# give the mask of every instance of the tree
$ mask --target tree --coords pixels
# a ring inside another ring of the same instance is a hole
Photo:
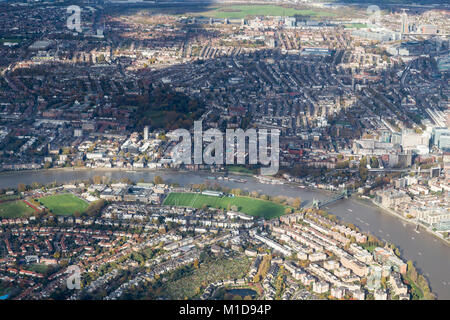
[[[377,158],[377,156],[376,158],[375,156],[371,158],[371,167],[374,168],[378,168],[379,166],[379,162]]]
[[[280,204],[284,202],[286,200],[281,196],[277,196],[273,198],[273,202]]]
[[[240,196],[242,194],[242,190],[238,188],[234,188],[236,189],[232,189],[231,192],[233,194],[236,196]]]
[[[156,184],[163,184],[164,182],[164,181],[161,176],[157,175],[158,176],[155,176],[153,181],[155,185]]]
[[[86,214],[91,217],[93,217],[99,215],[104,206],[105,206],[106,202],[104,199],[102,199],[92,202],[86,210]]]
[[[368,176],[367,161],[366,157],[363,157],[360,161],[359,170],[359,174],[361,178],[364,182],[366,181]]]
[[[381,277],[381,280],[380,281],[383,288],[386,289],[387,285],[387,278],[385,277]]]
[[[418,274],[414,266],[412,261],[410,260],[408,260],[407,263],[408,274],[410,279],[414,282],[417,282],[418,276]]]
[[[97,175],[92,178],[94,184],[101,184],[102,180],[102,177]]]
[[[17,189],[19,193],[22,192],[26,191],[26,187],[25,184],[21,183],[19,184],[18,185],[18,189]]]
[[[302,202],[301,198],[298,197],[294,199],[293,203],[293,207],[296,209],[300,209],[301,207]]]
[[[293,212],[293,209],[288,207],[284,209],[286,210],[285,211],[284,210],[285,214],[289,214]]]
[[[100,63],[102,63],[106,61],[105,58],[104,54],[100,54],[97,58],[97,62]]]
[[[256,191],[252,191],[250,194],[251,197],[258,198],[259,197],[259,193]]]
[[[126,177],[123,178],[122,177],[120,181],[125,184],[129,185],[133,184],[132,180],[130,178]]]

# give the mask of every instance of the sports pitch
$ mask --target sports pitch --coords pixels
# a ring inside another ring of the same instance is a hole
[[[12,201],[8,202],[0,203],[0,217],[3,218],[16,218],[24,216],[28,216],[32,214],[35,210],[29,206],[24,202],[20,200],[16,200],[18,201]]]
[[[234,197],[218,197],[192,193],[170,193],[165,200],[163,204],[166,205],[181,206],[197,208],[201,208],[205,205],[210,207],[225,210],[231,210],[232,206],[238,206],[238,211],[249,215],[262,217],[269,219],[283,215],[285,212],[286,206],[269,201],[247,197],[238,196]]]
[[[86,201],[79,198],[71,194],[58,194],[60,195],[49,196],[37,199],[40,203],[54,214],[59,215],[71,215],[76,212],[83,213],[87,209],[89,205]]]

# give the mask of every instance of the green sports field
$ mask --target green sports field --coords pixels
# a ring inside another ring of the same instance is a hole
[[[8,202],[0,203],[0,217],[3,218],[14,218],[31,215],[34,211],[34,209],[29,206],[24,202],[20,200],[21,201],[12,201]]]
[[[204,195],[193,193],[170,193],[163,203],[165,205],[184,206],[188,207],[201,208],[206,205],[210,207],[225,210],[231,210],[231,206],[237,206],[240,212],[254,216],[264,217],[268,219],[284,215],[286,206],[272,202],[248,197],[237,196],[235,197],[219,197]]]
[[[54,214],[59,215],[71,215],[76,212],[83,213],[87,209],[89,205],[86,201],[79,198],[71,194],[58,194],[60,195],[49,196],[37,199],[41,204],[48,209]]]
[[[50,265],[41,264],[33,263],[34,264],[26,265],[25,264],[24,269],[45,275],[46,274],[54,268]]]

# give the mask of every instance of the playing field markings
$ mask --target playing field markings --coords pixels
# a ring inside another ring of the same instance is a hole
[[[193,197],[190,207],[194,207],[194,204],[198,197],[198,193],[197,192],[194,198]]]
[[[28,207],[32,208],[35,212],[39,212],[39,209],[28,201],[24,199],[23,201]]]

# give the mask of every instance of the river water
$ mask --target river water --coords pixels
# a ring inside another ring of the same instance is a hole
[[[399,219],[378,208],[369,202],[353,199],[345,199],[334,203],[324,209],[339,217],[344,221],[352,223],[364,232],[369,232],[379,238],[395,244],[399,249],[404,259],[413,261],[419,271],[423,273],[430,282],[432,291],[441,299],[450,299],[450,247],[430,234],[424,231],[416,232],[414,226]],[[233,188],[239,188],[249,191],[255,191],[272,196],[279,196],[300,197],[305,204],[315,199],[324,200],[330,197],[327,193],[319,190],[310,190],[288,185],[271,185],[259,183],[254,177],[244,177],[248,182],[240,183],[232,181],[214,180],[207,179],[213,174],[200,172],[142,171],[133,171],[100,170],[49,170],[6,173],[0,174],[0,188],[9,187],[16,187],[20,183],[30,184],[34,182],[42,183],[61,182],[68,183],[72,181],[87,179],[96,175],[106,176],[112,179],[118,179],[127,177],[134,181],[143,179],[147,182],[152,181],[155,175],[159,175],[168,183],[177,182],[181,185],[203,183],[208,180],[211,184],[218,183],[222,186]]]

